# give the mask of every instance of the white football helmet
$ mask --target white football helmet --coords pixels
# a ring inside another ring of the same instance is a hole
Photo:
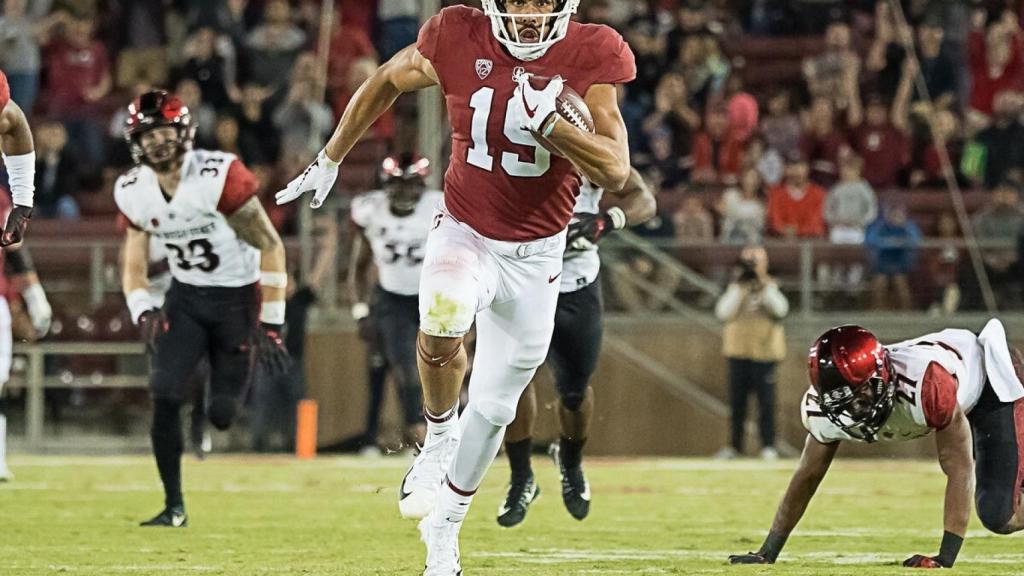
[[[510,15],[505,7],[506,0],[482,0],[483,12],[491,19],[492,31],[498,41],[506,47],[514,58],[524,61],[532,61],[542,57],[552,45],[565,38],[572,15],[577,12],[580,0],[554,0],[555,10],[550,14],[531,13]],[[519,30],[515,23],[516,18],[536,18],[540,23],[539,42],[522,42],[519,37]]]

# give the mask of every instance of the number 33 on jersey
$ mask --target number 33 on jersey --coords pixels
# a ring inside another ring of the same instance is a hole
[[[227,217],[255,195],[259,185],[256,179],[234,154],[194,149],[186,153],[182,167],[182,176],[177,191],[168,199],[161,190],[155,172],[147,166],[138,166],[121,176],[115,184],[114,195],[118,208],[130,225],[145,232],[167,247],[172,275],[177,281],[194,286],[240,287],[258,282],[260,274],[260,251],[241,240],[227,222]]]

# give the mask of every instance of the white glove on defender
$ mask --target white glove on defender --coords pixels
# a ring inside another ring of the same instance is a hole
[[[563,91],[564,82],[561,76],[554,76],[543,90],[537,90],[532,87],[529,80],[533,75],[525,72],[518,79],[511,106],[515,112],[521,129],[538,133],[542,132],[544,125],[551,115],[556,113],[556,98]]]
[[[328,158],[325,151],[321,150],[315,160],[297,177],[288,184],[285,189],[277,193],[275,197],[277,205],[285,204],[294,200],[310,190],[316,191],[310,205],[314,208],[319,208],[331,191],[339,173],[339,163]]]

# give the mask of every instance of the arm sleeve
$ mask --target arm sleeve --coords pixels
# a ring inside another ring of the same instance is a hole
[[[926,422],[929,427],[936,429],[943,429],[951,423],[957,404],[957,391],[958,385],[956,377],[936,362],[931,362],[926,370],[921,385],[921,403]]]
[[[228,170],[223,190],[217,205],[217,210],[226,216],[230,216],[244,204],[254,197],[259,187],[259,183],[256,178],[240,160],[234,160]]]
[[[726,322],[732,319],[737,312],[743,300],[744,294],[743,288],[738,283],[731,283],[724,294],[718,300],[715,307],[715,315],[721,321]]]
[[[766,310],[777,319],[782,319],[788,314],[789,308],[788,300],[779,288],[777,284],[771,281],[764,289],[762,295],[764,305]]]

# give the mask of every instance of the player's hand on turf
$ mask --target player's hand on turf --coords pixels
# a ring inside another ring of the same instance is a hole
[[[33,212],[33,208],[19,205],[15,205],[9,215],[6,223],[0,236],[0,246],[6,247],[18,244],[23,240],[25,232],[32,217]]]
[[[566,243],[567,249],[581,251],[593,248],[604,236],[607,232],[623,228],[626,222],[625,215],[621,209],[614,207],[607,212],[600,214],[590,214],[584,213],[575,215],[573,221],[569,224]]]
[[[282,326],[265,323],[261,323],[256,337],[255,348],[257,362],[272,376],[280,375],[287,371],[291,363],[291,358],[285,346],[282,334]]]
[[[729,562],[734,565],[739,564],[774,564],[774,561],[769,559],[764,555],[758,552],[750,552],[746,554],[736,555],[729,555]]]
[[[944,568],[946,567],[935,558],[918,554],[909,558],[903,562],[903,567],[924,568]]]
[[[169,324],[165,315],[161,310],[155,309],[145,311],[141,314],[138,320],[138,325],[141,339],[145,344],[148,352],[154,352],[156,340],[169,329]]]
[[[327,156],[325,151],[321,150],[316,158],[299,176],[294,179],[282,190],[276,194],[275,198],[278,205],[289,203],[309,191],[314,191],[314,196],[310,204],[314,209],[320,207],[331,191],[339,173],[339,163],[332,160]]]
[[[525,72],[518,79],[511,107],[522,129],[540,133],[551,115],[556,113],[556,99],[563,90],[564,82],[560,75],[552,78],[544,89],[538,90],[531,85],[530,79],[533,75]]]

